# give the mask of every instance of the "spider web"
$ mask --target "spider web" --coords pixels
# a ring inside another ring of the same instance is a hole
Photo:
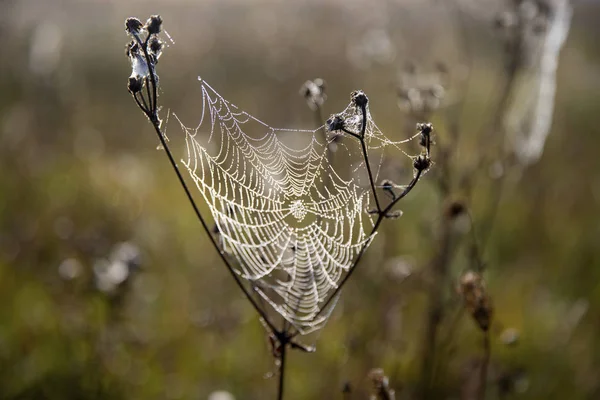
[[[353,154],[360,154],[358,140],[354,138],[340,138],[337,133],[324,131],[325,127],[314,130],[295,130],[274,128],[255,118],[224,99],[204,81],[200,79],[202,90],[202,117],[197,127],[189,128],[179,121],[186,137],[187,159],[182,160],[209,208],[214,220],[222,251],[234,259],[233,270],[251,285],[262,301],[271,307],[303,334],[320,329],[328,319],[338,299],[328,300],[352,266],[358,254],[372,239],[373,215],[365,211],[374,208],[362,158],[351,164]],[[364,140],[370,155],[380,153],[373,172],[377,180],[383,156],[382,148],[391,145],[399,149],[402,142],[389,141],[375,125],[367,108],[367,121]],[[358,132],[362,122],[361,110],[350,104],[340,115],[345,119],[347,129]],[[335,168],[329,157],[329,150],[334,142],[346,150],[347,157],[339,162],[343,167]]]

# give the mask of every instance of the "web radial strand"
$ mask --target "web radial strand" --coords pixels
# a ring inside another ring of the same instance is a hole
[[[224,99],[205,82],[201,81],[203,96],[202,119],[196,128],[181,127],[186,134],[187,159],[183,161],[209,208],[219,233],[221,248],[236,261],[233,266],[239,276],[249,281],[264,301],[303,334],[319,329],[326,323],[336,301],[326,302],[351,267],[358,254],[372,239],[369,235],[374,221],[364,210],[371,208],[372,198],[367,185],[358,178],[359,174],[337,171],[326,157],[328,143],[320,142],[320,130],[310,131],[275,129],[239,109]],[[393,142],[384,137],[368,115],[365,141],[371,151],[390,145],[399,149],[403,142]],[[361,114],[352,106],[348,106],[343,113],[349,127],[360,131]],[[364,161],[359,161],[354,170],[364,168]],[[380,165],[379,160],[374,169],[376,174]],[[328,142],[335,136],[330,133]],[[320,310],[327,303],[327,310]]]

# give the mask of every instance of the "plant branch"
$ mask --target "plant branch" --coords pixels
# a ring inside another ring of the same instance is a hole
[[[154,65],[153,61],[148,52],[146,47],[142,42],[137,33],[133,33],[134,38],[143,50],[145,60],[148,66],[151,87],[151,95],[149,101],[152,108],[143,107],[134,93],[133,96],[138,106],[145,114],[152,124],[163,148],[168,158],[170,164],[177,177],[179,182],[185,193],[187,198],[211,243],[218,253],[220,258],[227,268],[239,288],[241,289],[245,296],[270,329],[274,332],[279,332],[269,319],[266,314],[258,305],[250,293],[243,284],[225,255],[224,251],[220,249],[212,234],[210,229],[203,218],[190,190],[181,173],[166,141],[165,136],[161,129],[158,115],[157,88]],[[150,94],[150,88],[146,89]]]
[[[484,336],[483,347],[484,353],[481,366],[479,388],[479,399],[484,400],[485,398],[487,382],[487,376],[489,363],[491,356],[491,350],[490,337],[489,330],[484,332]]]
[[[360,137],[360,141],[362,149],[362,153],[364,161],[366,165],[367,170],[372,192],[376,205],[377,211],[381,214],[381,209],[375,186],[371,169],[367,149],[366,144],[364,140],[365,136],[367,121],[367,115],[366,104],[362,104],[360,107],[361,109],[362,117]]]
[[[280,346],[279,361],[279,378],[278,391],[277,400],[283,400],[286,365],[286,356],[287,346],[289,339],[287,332],[282,332],[282,335],[278,338]]]

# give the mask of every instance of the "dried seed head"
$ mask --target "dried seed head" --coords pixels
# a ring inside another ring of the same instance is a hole
[[[433,129],[433,125],[430,123],[417,123],[417,130],[423,135],[429,136],[432,133]]]
[[[143,25],[139,19],[134,17],[131,17],[126,19],[125,23],[125,27],[126,31],[130,34],[139,34],[141,29]]]
[[[149,34],[157,34],[161,32],[162,18],[158,15],[152,15],[147,21],[145,27]]]
[[[425,155],[420,155],[416,157],[415,157],[413,161],[413,167],[419,171],[423,171],[428,169],[431,165],[431,161],[429,157]]]
[[[141,76],[137,75],[129,77],[128,84],[128,88],[129,92],[133,94],[137,93],[141,91],[143,87],[143,80]]]
[[[368,98],[365,93],[361,90],[357,90],[351,93],[351,100],[354,105],[358,107],[365,107],[368,103]]]
[[[150,39],[148,47],[151,53],[158,59],[162,53],[163,45],[162,41],[158,38],[158,37],[154,36]]]
[[[433,125],[430,123],[417,123],[417,129],[420,133],[419,145],[425,148],[428,155],[430,149],[431,143],[431,135],[433,131]]]
[[[339,114],[333,114],[326,122],[327,130],[330,131],[336,131],[344,129],[345,125],[345,121],[343,117]]]
[[[476,321],[481,330],[485,332],[489,330],[493,316],[493,308],[490,297],[487,293],[483,279],[478,273],[472,271],[468,271],[460,277],[458,291],[462,298],[466,309]]]

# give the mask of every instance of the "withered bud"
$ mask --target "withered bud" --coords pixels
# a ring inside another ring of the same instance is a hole
[[[417,129],[422,135],[426,135],[429,136],[433,130],[433,125],[430,123],[417,123]]]
[[[128,84],[128,90],[133,94],[137,93],[141,91],[143,87],[143,80],[141,76],[138,75],[129,77]]]
[[[343,117],[339,114],[333,114],[326,122],[327,130],[330,131],[336,131],[344,129],[345,125],[345,121]]]
[[[163,43],[158,37],[154,36],[149,40],[149,47],[150,51],[158,57],[160,54],[163,48]]]
[[[466,309],[471,315],[482,331],[487,332],[491,324],[493,316],[493,308],[490,297],[487,293],[483,279],[478,273],[472,271],[468,271],[460,277],[458,291],[462,298]]]
[[[368,103],[368,98],[365,93],[361,90],[357,90],[351,93],[351,100],[354,105],[358,107],[365,107]]]
[[[149,34],[157,34],[161,32],[162,18],[158,15],[152,15],[147,21],[145,27]]]
[[[431,143],[431,134],[433,131],[433,125],[430,123],[417,123],[417,129],[420,133],[420,137],[419,142],[420,146],[424,147],[427,151],[428,153]]]
[[[130,34],[139,34],[142,27],[143,26],[141,22],[138,18],[132,17],[130,17],[126,19],[125,24],[126,31]]]
[[[426,170],[430,167],[431,163],[431,161],[428,156],[422,155],[418,155],[420,156],[415,157],[413,163],[414,168],[418,170],[418,171],[422,171]]]

